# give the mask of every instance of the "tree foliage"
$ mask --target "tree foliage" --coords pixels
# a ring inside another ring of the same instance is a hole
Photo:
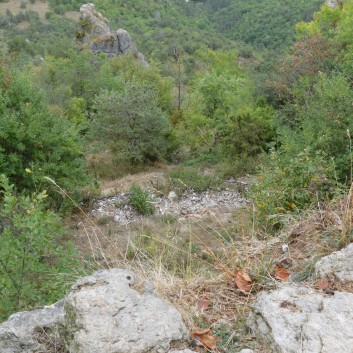
[[[95,136],[109,145],[116,158],[134,163],[138,163],[156,160],[166,156],[169,146],[168,138],[171,131],[171,127],[166,117],[161,109],[158,105],[158,97],[155,91],[147,83],[133,82],[127,82],[122,92],[116,91],[104,91],[96,98],[95,103],[96,116],[94,123],[94,132]]]
[[[0,75],[0,169],[19,190],[30,192],[37,189],[41,189],[44,176],[51,177],[77,201],[82,195],[81,188],[87,184],[88,180],[85,164],[82,154],[82,145],[77,133],[77,128],[64,117],[52,114],[41,93],[31,85],[26,75],[8,72],[2,67]],[[51,188],[50,196],[57,206],[61,205],[64,200],[62,196]]]

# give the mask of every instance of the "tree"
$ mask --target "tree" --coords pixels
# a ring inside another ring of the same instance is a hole
[[[154,160],[165,157],[169,146],[169,137],[171,130],[169,122],[158,105],[158,97],[154,90],[148,85],[144,83],[128,82],[122,92],[114,91],[103,91],[95,100],[96,116],[94,120],[94,128],[96,137],[107,142],[110,146],[111,150],[119,160],[129,161],[135,164]]]

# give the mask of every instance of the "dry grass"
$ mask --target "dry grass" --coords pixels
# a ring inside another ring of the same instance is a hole
[[[283,260],[290,258],[291,262],[289,268],[292,280],[314,288],[315,278],[313,271],[315,263],[318,259],[348,244],[352,236],[352,189],[346,197],[335,203],[328,204],[316,210],[309,211],[294,219],[288,220],[288,226],[274,237],[259,232],[251,221],[252,206],[235,211],[232,219],[226,222],[216,215],[205,217],[199,220],[175,220],[169,223],[158,218],[151,218],[138,225],[120,227],[121,237],[126,237],[123,243],[115,233],[109,232],[110,225],[98,225],[86,214],[80,216],[81,223],[79,232],[82,243],[76,243],[86,257],[89,252],[97,268],[124,267],[137,273],[141,280],[153,283],[159,294],[174,305],[181,313],[190,331],[211,326],[214,327],[214,334],[220,338],[218,347],[227,352],[236,352],[245,347],[256,349],[256,353],[266,351],[246,329],[246,319],[257,293],[264,289],[276,288],[278,284],[274,277],[274,267]],[[234,281],[234,271],[240,269],[248,273],[254,282],[251,293],[245,295],[236,288]],[[353,284],[332,281],[330,289],[352,291]],[[207,307],[200,307],[201,300],[208,301]],[[288,244],[288,251],[283,252],[282,244]]]
[[[43,20],[45,19],[45,13],[51,10],[49,8],[49,3],[46,1],[42,1],[38,0],[33,4],[32,5],[29,1],[25,1],[26,3],[26,7],[25,9],[21,9],[21,4],[24,0],[11,0],[5,3],[0,3],[0,14],[5,15],[7,9],[10,10],[13,15],[17,15],[20,11],[33,11],[38,13],[40,19]]]
[[[48,22],[45,17],[46,13],[51,11],[48,1],[42,0],[36,0],[34,4],[32,4],[27,0],[9,0],[8,2],[4,2],[0,3],[0,14],[5,15],[7,10],[11,11],[12,15],[17,15],[18,13],[28,11],[32,11],[38,13],[40,20],[44,23]],[[67,18],[78,22],[80,16],[80,12],[76,11],[67,11],[64,16]],[[26,29],[29,25],[28,21],[24,21],[17,25],[19,29]],[[22,9],[21,5],[22,1],[26,3],[26,8]]]

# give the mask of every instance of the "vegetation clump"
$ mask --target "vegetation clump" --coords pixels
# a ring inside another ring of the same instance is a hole
[[[153,199],[150,194],[146,191],[143,190],[138,184],[134,183],[131,187],[130,189],[129,202],[132,207],[142,215],[151,215],[155,212],[155,208],[153,204]]]

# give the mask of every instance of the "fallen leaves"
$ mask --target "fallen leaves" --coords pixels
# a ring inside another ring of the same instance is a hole
[[[239,270],[237,272],[236,270],[234,274],[235,276],[235,283],[238,289],[244,293],[248,293],[251,291],[253,284],[253,283],[250,277],[246,272]]]
[[[325,279],[321,279],[317,281],[315,285],[315,288],[321,290],[325,290],[329,288],[329,282]]]
[[[191,333],[191,337],[193,341],[198,342],[200,343],[198,344],[210,350],[214,350],[217,348],[216,345],[217,337],[210,334],[212,327],[210,327],[210,328],[198,331],[195,331]]]
[[[276,265],[275,270],[275,279],[279,280],[280,281],[288,281],[290,275],[290,271],[287,269],[283,267]]]
[[[209,300],[207,299],[200,299],[197,304],[198,309],[202,312],[206,310],[208,308],[209,304]]]

